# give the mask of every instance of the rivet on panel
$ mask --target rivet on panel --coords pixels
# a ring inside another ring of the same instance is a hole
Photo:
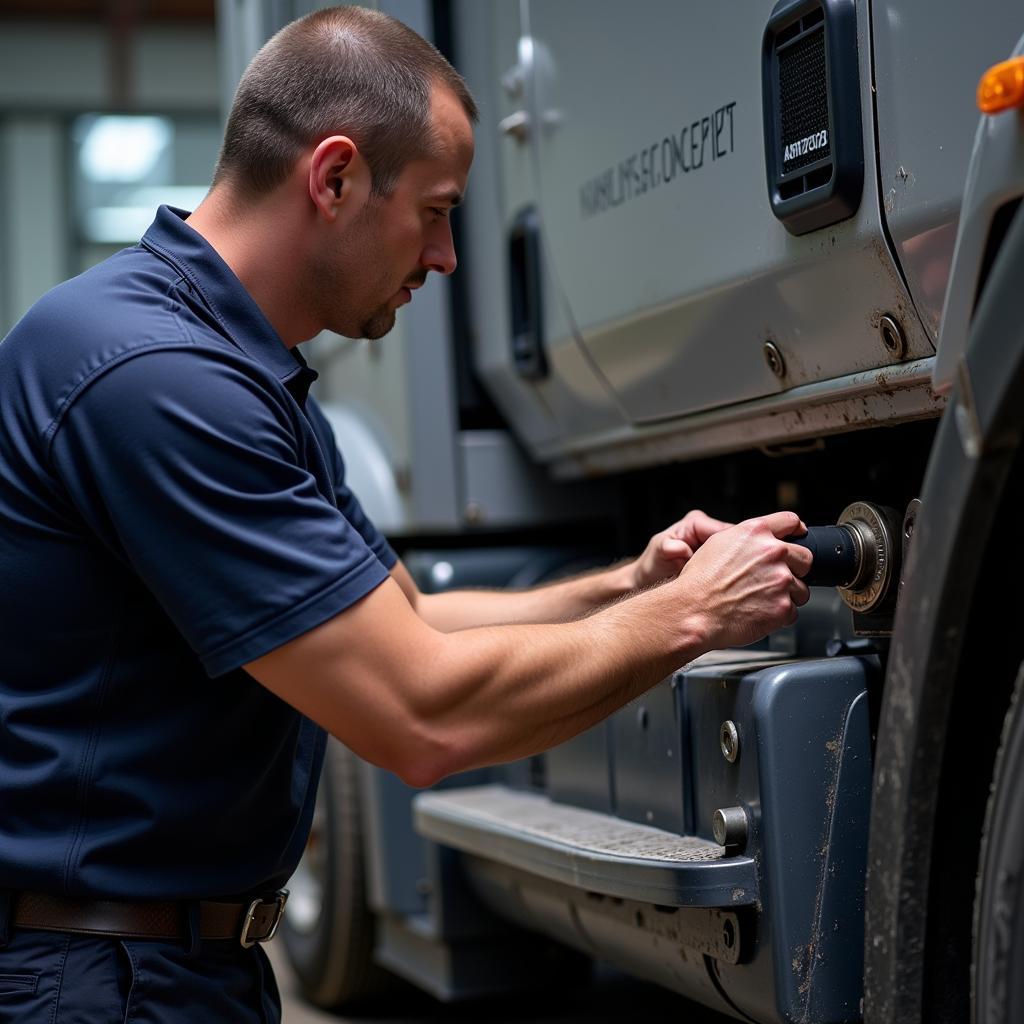
[[[770,341],[765,341],[763,348],[764,358],[769,368],[775,376],[781,379],[786,376],[786,370],[785,361],[781,352],[774,342]]]
[[[720,745],[723,756],[732,764],[737,760],[739,753],[739,742],[738,729],[733,721],[728,720],[722,723],[720,734]]]

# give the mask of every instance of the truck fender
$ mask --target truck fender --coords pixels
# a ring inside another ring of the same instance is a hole
[[[1024,426],[1024,291],[1019,284],[1024,258],[1024,111],[1013,110],[982,119],[975,141],[945,309],[936,368],[936,387],[950,390],[952,398],[942,418],[930,456],[912,541],[909,546],[880,712],[870,826],[865,937],[865,1020],[872,1024],[892,1024],[922,1020],[929,913],[935,910],[929,899],[944,753],[956,723],[951,711],[967,653],[967,611],[981,595],[977,587],[1009,480],[1014,479]],[[1003,224],[993,232],[1002,210]],[[1024,52],[1024,37],[1015,52]]]

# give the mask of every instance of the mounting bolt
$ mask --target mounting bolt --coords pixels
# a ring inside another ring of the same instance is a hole
[[[906,353],[906,343],[902,328],[897,320],[889,314],[882,314],[879,323],[879,330],[882,342],[887,351],[895,358],[902,359]]]
[[[735,763],[739,755],[739,737],[737,727],[733,721],[728,720],[722,723],[720,731],[720,745],[722,753],[726,760],[731,763]]]
[[[743,807],[722,808],[715,810],[713,818],[713,832],[715,840],[721,847],[741,847],[745,845],[748,832],[748,821],[746,812]]]
[[[763,348],[764,357],[768,366],[774,375],[781,379],[785,377],[786,373],[785,361],[780,351],[773,341],[765,341]]]

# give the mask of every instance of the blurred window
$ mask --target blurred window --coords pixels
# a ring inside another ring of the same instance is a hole
[[[86,268],[121,248],[137,242],[151,222],[160,203],[192,211],[208,191],[221,137],[221,126],[216,116],[179,116],[84,114],[74,119],[71,130],[72,151],[74,223],[78,244],[78,271]]]

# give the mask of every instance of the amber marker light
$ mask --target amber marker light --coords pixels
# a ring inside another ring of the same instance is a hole
[[[995,65],[985,72],[979,83],[977,93],[977,104],[982,113],[993,114],[1024,105],[1024,56],[1019,56]]]

